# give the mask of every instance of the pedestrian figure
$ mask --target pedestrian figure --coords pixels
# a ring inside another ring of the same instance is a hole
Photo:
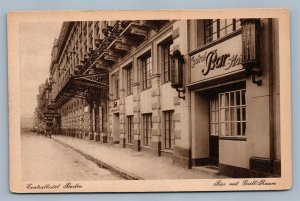
[[[44,128],[42,127],[44,127],[42,123],[41,122],[38,126],[38,130],[37,133],[39,134],[43,134],[44,132]]]
[[[45,133],[45,137],[49,136],[51,138],[53,123],[51,122],[47,122],[46,125]]]

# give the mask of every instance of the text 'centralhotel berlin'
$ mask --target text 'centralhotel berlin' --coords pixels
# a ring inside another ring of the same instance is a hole
[[[195,20],[153,20],[121,21],[72,21],[63,23],[58,39],[54,40],[49,78],[39,88],[38,105],[35,111],[36,126],[52,121],[54,134],[96,141],[100,147],[102,143],[117,144],[120,149],[131,148],[137,151],[149,152],[156,157],[171,157],[174,164],[187,168],[211,165],[219,168],[220,173],[232,177],[258,177],[277,176],[281,174],[279,99],[278,19],[219,19]]]

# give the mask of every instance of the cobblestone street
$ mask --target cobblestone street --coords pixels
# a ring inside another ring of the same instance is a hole
[[[97,165],[70,148],[65,147],[62,145],[49,138],[46,138],[42,135],[37,135],[36,133],[28,132],[23,132],[21,137],[22,179],[24,181],[60,181],[66,180],[70,181],[99,180],[107,180],[124,179],[106,169],[101,168]]]

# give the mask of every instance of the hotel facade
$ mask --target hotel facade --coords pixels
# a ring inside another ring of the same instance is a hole
[[[43,111],[42,118],[53,122],[56,134],[96,141],[102,143],[116,144],[121,148],[131,148],[137,151],[147,151],[158,157],[171,157],[174,164],[187,168],[200,166],[217,167],[222,174],[232,177],[257,177],[280,176],[281,164],[279,97],[278,19],[216,19],[196,20],[84,21],[63,23],[59,37],[54,42],[48,80],[43,87],[49,92],[46,111],[39,108],[35,111]]]

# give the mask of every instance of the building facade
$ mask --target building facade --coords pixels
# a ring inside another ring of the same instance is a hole
[[[211,20],[164,20],[64,22],[58,39],[54,42],[50,67],[49,86],[50,91],[48,109],[53,115],[58,134],[98,141],[104,143],[119,144],[122,148],[129,147],[138,151],[147,151],[159,156],[172,158],[175,164],[188,168],[196,166],[215,166],[219,168],[220,173],[233,177],[263,177],[272,175],[280,176],[279,85],[278,36],[278,21],[274,19],[213,19]]]

